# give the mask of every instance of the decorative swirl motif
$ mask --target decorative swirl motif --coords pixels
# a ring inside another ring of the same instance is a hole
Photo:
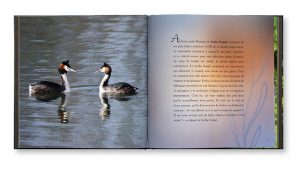
[[[264,105],[267,98],[267,94],[268,90],[266,83],[264,83],[261,90],[260,95],[256,109],[250,120],[248,124],[244,130],[243,133],[243,137],[244,147],[245,147],[249,146],[247,144],[247,138],[252,125],[254,124],[260,112]],[[252,139],[256,136],[254,135]],[[258,138],[257,140],[259,140]]]
[[[257,87],[256,86],[263,74],[266,70],[267,68],[266,66],[268,63],[267,57],[263,57],[263,61],[260,66],[259,73],[254,79],[249,92],[249,96],[247,102],[246,107],[244,111],[244,116],[242,124],[242,130],[241,135],[239,133],[236,119],[234,117],[232,120],[232,133],[236,143],[238,147],[245,147],[243,148],[252,147],[256,147],[261,135],[262,128],[260,124],[258,127],[257,127],[253,136],[249,136],[249,133],[253,127],[253,125],[257,119],[260,114],[263,107],[267,99],[268,90],[268,86],[266,82],[264,82],[261,86],[260,91],[260,95],[258,101],[256,105],[256,108],[254,113],[249,115],[249,112],[250,102],[254,100],[253,96],[252,95]],[[249,121],[247,124],[246,118],[247,115],[251,116]],[[240,139],[240,135],[241,137],[242,137],[241,142]],[[250,144],[247,142],[251,141],[251,143]]]
[[[259,126],[256,130],[256,131],[253,137],[250,147],[254,147],[258,145],[257,144],[259,140],[261,133],[261,126]]]

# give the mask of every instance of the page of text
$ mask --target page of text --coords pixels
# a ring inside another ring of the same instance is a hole
[[[202,16],[174,15],[172,16],[150,16],[148,26],[148,42],[149,70],[148,75],[149,101],[148,108],[149,148],[249,148],[274,147],[275,143],[274,112],[274,72],[273,33],[273,17],[269,16]]]

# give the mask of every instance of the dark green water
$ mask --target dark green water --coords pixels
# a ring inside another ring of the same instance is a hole
[[[24,148],[140,148],[146,146],[147,132],[147,21],[145,16],[75,16],[69,17],[20,17],[19,33],[20,47],[19,88],[20,92],[19,101],[19,147]],[[69,59],[70,64],[77,72],[68,72],[68,78],[71,88],[71,93],[67,95],[48,102],[39,101],[35,97],[29,96],[28,84],[44,80],[60,83],[61,79],[56,67],[63,61]],[[103,74],[94,72],[99,69],[103,62],[109,63],[113,70],[110,84],[123,81],[139,88],[137,95],[121,98],[99,98],[98,87]],[[106,104],[110,104],[110,110],[105,109]]]

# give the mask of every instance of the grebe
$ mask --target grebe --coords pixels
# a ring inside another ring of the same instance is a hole
[[[71,69],[71,67],[69,64],[69,60],[66,60],[61,63],[58,68],[58,72],[60,73],[62,81],[62,85],[53,82],[47,81],[43,81],[29,85],[29,91],[30,95],[34,95],[38,99],[52,100],[52,98],[54,98],[60,95],[61,93],[66,92],[70,92],[70,86],[67,77],[67,72],[69,71],[76,72],[75,70]]]
[[[110,78],[112,70],[110,66],[106,63],[104,63],[102,67],[97,71],[96,72],[100,71],[101,72],[105,73],[105,74],[100,84],[99,88],[99,92],[113,95],[132,95],[136,94],[136,90],[139,88],[133,86],[129,84],[124,82],[120,82],[113,84],[108,84],[108,82]]]

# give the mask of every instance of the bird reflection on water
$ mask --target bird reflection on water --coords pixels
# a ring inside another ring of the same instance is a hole
[[[99,96],[100,102],[102,106],[100,109],[99,116],[101,120],[104,120],[110,117],[111,112],[110,107],[110,103],[109,105],[107,96],[101,93],[99,93]]]
[[[61,98],[61,102],[58,109],[58,115],[60,119],[61,123],[68,123],[69,121],[69,114],[66,108],[67,105],[69,101],[70,93],[65,93],[67,94],[62,94]]]
[[[120,102],[125,101],[129,101],[130,99],[127,95],[113,94],[115,95],[104,93],[99,92],[99,96],[100,102],[102,106],[100,109],[99,114],[99,116],[101,120],[105,120],[109,118],[111,114],[111,105],[109,103],[109,99],[113,99],[118,101]]]
[[[55,93],[51,93],[49,94],[30,94],[29,96],[35,97],[36,100],[43,102],[50,102],[59,98],[61,98],[61,101],[58,108],[58,115],[61,123],[68,123],[69,121],[69,114],[66,108],[69,101],[70,95],[70,93],[61,93],[59,94]]]

